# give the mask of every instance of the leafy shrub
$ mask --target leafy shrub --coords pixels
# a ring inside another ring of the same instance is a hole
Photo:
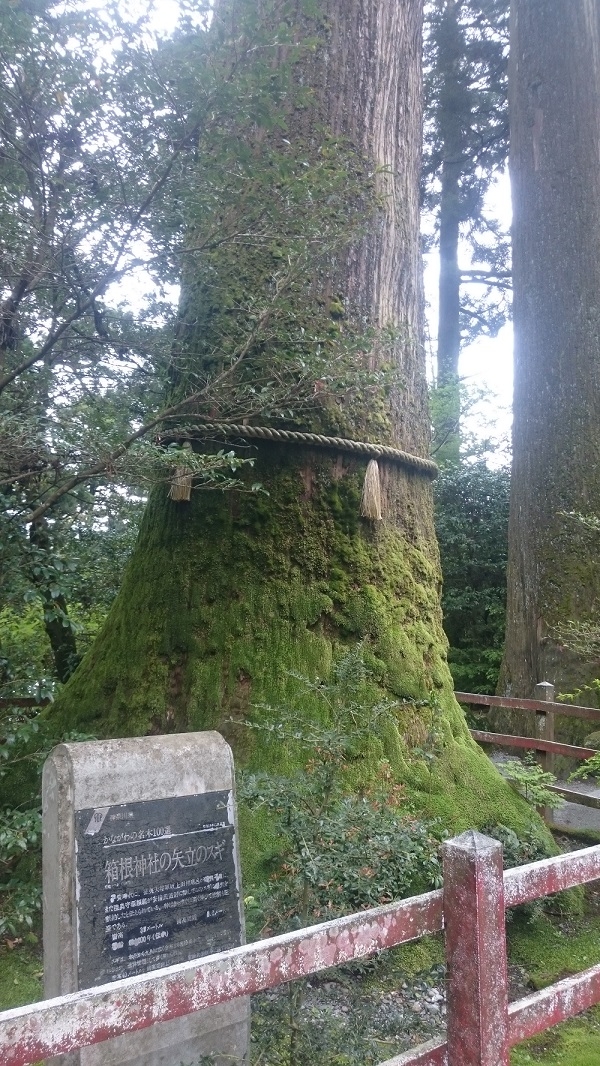
[[[441,885],[440,842],[443,834],[435,824],[423,822],[392,804],[383,795],[331,797],[324,810],[311,812],[300,804],[286,804],[285,799],[297,792],[299,781],[271,779],[268,786],[279,792],[279,800],[269,808],[280,813],[282,834],[286,844],[282,864],[265,886],[258,887],[251,898],[249,918],[254,932],[266,935],[385,903]],[[252,801],[247,790],[246,799]]]
[[[237,797],[252,810],[266,809],[275,821],[281,842],[280,862],[266,884],[257,886],[247,900],[247,921],[253,935],[268,935],[421,892],[441,884],[440,843],[445,834],[436,823],[420,821],[406,807],[403,787],[393,782],[388,762],[381,760],[371,786],[355,794],[347,777],[348,763],[355,756],[361,731],[357,730],[350,734],[311,726],[307,738],[310,742],[310,755],[303,769],[287,777],[264,774],[240,774]],[[296,726],[294,736],[301,741],[304,734]]]
[[[404,788],[395,782],[389,764],[374,741],[382,724],[392,719],[400,702],[404,710],[409,702],[422,726],[410,754],[423,761],[433,758],[440,741],[436,700],[389,702],[377,683],[378,663],[363,644],[347,650],[334,667],[330,681],[311,681],[295,675],[321,704],[324,722],[335,723],[328,727],[315,723],[302,724],[293,709],[255,708],[263,713],[244,725],[294,752],[297,763],[306,752],[304,766],[287,776],[241,773],[238,782],[238,801],[252,810],[266,810],[282,844],[276,867],[266,882],[253,887],[244,901],[248,934],[251,938],[272,935],[427,890],[441,884],[440,842],[445,834],[436,823],[421,821],[407,807]],[[355,1063],[374,1064],[381,1060],[381,1041],[371,1039],[366,1022],[336,1014],[335,1006],[316,1009],[307,1003],[308,982],[299,980],[276,992],[258,997],[254,1005],[253,1040],[258,1050],[257,1060],[268,1066],[309,1066],[316,1061],[338,1066],[351,1066]]]
[[[436,530],[440,549],[443,579],[442,605],[445,631],[450,643],[449,662],[456,690],[493,693],[496,686],[504,642],[510,477],[509,469],[491,470],[483,460],[445,467],[436,483]]]
[[[481,832],[499,841],[503,846],[503,864],[505,869],[509,869],[548,857],[549,853],[548,848],[544,841],[532,831],[526,833],[520,837],[510,828],[502,824],[482,826]]]
[[[584,780],[591,776],[596,777],[600,777],[600,751],[581,764],[569,777],[569,781],[580,779]]]
[[[286,777],[267,774],[240,774],[237,798],[253,810],[266,809],[275,822],[281,843],[279,864],[266,885],[257,886],[247,900],[247,922],[255,935],[275,932],[398,899],[441,884],[440,842],[444,834],[437,824],[419,820],[407,809],[404,788],[394,780],[388,761],[373,754],[372,743],[382,720],[393,716],[395,707],[373,682],[373,665],[369,659],[369,649],[362,644],[346,651],[335,665],[329,682],[297,678],[319,698],[331,727],[314,724],[299,725],[292,709],[276,712],[270,706],[264,720],[246,721],[247,728],[260,730],[265,738],[306,750],[305,766]],[[436,701],[425,701],[431,722],[413,753],[422,760],[431,757],[438,742]],[[363,756],[371,754],[366,784],[357,784],[357,767]]]
[[[9,934],[16,935],[25,928],[31,929],[41,903],[41,881],[32,868],[31,858],[38,849],[41,837],[41,814],[36,808],[23,811],[7,809],[0,814],[0,892],[3,896],[2,909],[0,916],[0,935]]]
[[[482,826],[481,832],[501,842],[503,846],[503,861],[504,869],[509,869],[549,857],[550,852],[546,843],[533,831],[526,832],[520,837],[513,830],[502,824]],[[546,910],[560,909],[570,899],[574,904],[576,897],[571,890],[555,896],[547,896],[507,910],[507,920],[511,920],[514,915],[523,915],[530,921],[534,921],[543,915]],[[562,901],[557,909],[556,899]]]
[[[0,814],[0,936],[7,934],[15,935],[34,926],[40,910],[41,894],[41,844],[40,781],[43,762],[58,740],[40,717],[39,708],[25,710],[13,710],[0,719],[0,777],[20,766],[31,768],[24,790],[28,798],[22,803],[4,809]],[[90,737],[74,733],[67,736],[65,740],[82,740]]]
[[[548,786],[553,785],[556,781],[556,777],[551,773],[544,771],[540,765],[535,761],[535,756],[528,752],[522,760],[516,757],[503,759],[501,766],[501,772],[518,793],[534,806],[556,809],[564,805],[564,799],[558,794],[550,790]]]

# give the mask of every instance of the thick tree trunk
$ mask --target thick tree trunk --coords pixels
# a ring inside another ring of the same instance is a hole
[[[596,546],[569,513],[600,513],[600,191],[600,3],[596,0],[514,0],[512,10],[510,93],[514,271],[515,385],[506,650],[500,684],[501,691],[529,698],[537,681],[551,681],[562,691],[589,679],[589,667],[564,647],[555,627],[569,621],[597,620],[600,595],[600,564]]]
[[[269,494],[194,492],[190,503],[173,503],[162,488],[154,491],[123,586],[105,628],[65,691],[55,710],[55,721],[109,735],[218,727],[232,740],[238,759],[256,766],[273,764],[260,733],[241,728],[252,703],[266,719],[287,707],[298,723],[328,719],[317,685],[309,692],[297,677],[327,678],[342,647],[362,642],[377,694],[400,699],[394,720],[383,714],[363,760],[368,773],[387,758],[397,779],[405,780],[423,805],[457,827],[492,820],[524,825],[530,817],[471,739],[453,695],[441,622],[439,561],[433,526],[431,484],[426,478],[389,463],[382,463],[383,522],[360,518],[360,490],[367,460],[340,452],[260,443],[250,480],[261,482]],[[346,436],[363,434],[426,456],[429,428],[422,338],[418,192],[421,142],[421,4],[416,0],[327,0],[316,28],[327,32],[321,48],[308,66],[317,92],[313,115],[300,114],[305,139],[324,123],[332,132],[345,134],[380,175],[380,207],[365,236],[353,246],[334,280],[349,319],[395,329],[392,354],[402,385],[369,400],[345,429]],[[186,331],[201,352],[208,326],[195,301],[202,285],[189,282],[181,304]],[[280,749],[278,769],[301,757],[287,746]],[[439,757],[431,762],[414,751],[428,745]]]

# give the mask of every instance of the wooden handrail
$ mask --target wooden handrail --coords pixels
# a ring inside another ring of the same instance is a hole
[[[495,744],[501,747],[508,746],[528,750],[536,750],[564,756],[570,758],[586,760],[599,753],[596,749],[566,744],[554,741],[549,741],[539,738],[517,736],[510,734],[502,734],[477,730],[470,730],[472,736],[478,743]]]
[[[468,693],[455,691],[454,695],[459,703],[485,707],[494,707],[516,711],[532,712],[573,717],[595,721],[600,721],[600,709],[560,703],[481,694]]]
[[[443,928],[461,938],[449,946],[460,954],[463,928],[471,935],[477,958],[483,953],[489,962],[504,952],[503,909],[600,878],[600,845],[556,856],[502,872],[501,862],[491,860],[490,849],[499,848],[497,842],[470,832],[444,844],[444,889],[185,963],[0,1013],[0,1058],[4,1066],[26,1066],[46,1057],[75,1050],[219,1003],[360,958]],[[469,967],[454,966],[449,973],[448,1042],[434,1041],[389,1060],[384,1066],[481,1066],[490,1060],[479,1056],[491,1029],[497,1031],[498,984],[507,985],[503,966],[498,967],[493,983],[474,985],[482,968],[472,964],[472,954],[465,957]],[[494,1061],[506,1062],[505,1048],[576,1014],[600,1001],[600,968],[599,964],[505,1007],[503,1056]],[[463,1039],[477,1024],[484,1041],[468,1041],[474,1052],[463,1054]],[[460,1054],[451,1053],[458,1042]]]

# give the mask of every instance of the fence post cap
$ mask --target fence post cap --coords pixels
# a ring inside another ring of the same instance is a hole
[[[479,855],[502,849],[501,843],[492,837],[485,835],[474,829],[470,829],[455,837],[448,840],[443,843],[442,850],[453,849],[457,849]]]
[[[542,699],[550,700],[553,696],[555,687],[552,683],[545,681],[541,681],[535,685],[535,693],[539,694]]]

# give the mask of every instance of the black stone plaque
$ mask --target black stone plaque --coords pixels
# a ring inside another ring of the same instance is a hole
[[[111,807],[76,811],[76,858],[78,922],[79,989],[94,986],[231,948],[241,943],[239,896],[234,859],[234,837],[232,797],[228,790],[197,795],[131,803]]]

